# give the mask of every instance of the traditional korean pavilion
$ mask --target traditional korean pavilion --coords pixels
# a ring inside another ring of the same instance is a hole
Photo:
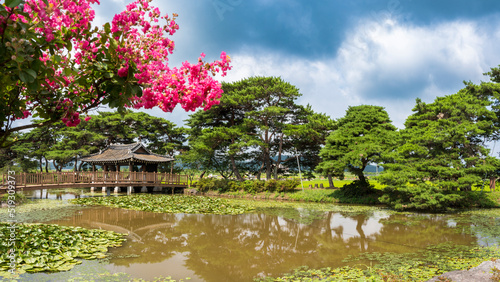
[[[124,166],[128,167],[130,171],[157,172],[158,164],[170,162],[174,160],[173,158],[157,154],[151,152],[140,142],[136,143],[130,144],[112,144],[108,146],[103,150],[98,153],[82,158],[81,161],[86,162],[92,165],[93,171],[95,171],[96,165],[102,166],[104,171],[120,171],[120,167]]]

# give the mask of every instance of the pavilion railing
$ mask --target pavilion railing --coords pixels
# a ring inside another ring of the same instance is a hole
[[[127,186],[141,185],[145,186],[166,185],[188,185],[188,176],[175,174],[150,172],[122,172],[110,171],[80,172],[64,172],[42,173],[17,173],[9,178],[9,176],[5,174],[2,175],[2,186],[7,186],[10,180],[17,188],[27,187],[31,185],[44,186],[44,185],[51,186],[55,185],[60,186],[71,184],[81,184],[85,183],[92,184],[113,184]],[[13,183],[11,179],[15,179]]]

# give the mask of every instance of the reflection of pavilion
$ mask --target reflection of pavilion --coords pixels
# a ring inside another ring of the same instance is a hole
[[[128,234],[134,240],[139,241],[143,241],[143,238],[147,237],[156,231],[172,227],[175,222],[175,214],[147,213],[140,211],[120,209],[106,208],[92,208],[83,210],[73,217],[71,221],[73,225],[82,226],[88,228],[109,230],[124,234]]]

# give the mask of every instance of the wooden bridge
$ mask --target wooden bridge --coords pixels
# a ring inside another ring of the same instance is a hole
[[[129,192],[135,187],[149,187],[149,189],[166,187],[175,188],[185,188],[189,186],[187,175],[181,175],[165,173],[147,172],[96,171],[92,172],[78,172],[31,173],[17,173],[13,175],[2,175],[2,180],[0,190],[0,194],[6,193],[10,189],[14,188],[17,190],[29,190],[59,188],[80,188],[91,187],[100,188],[105,187],[109,188],[114,187],[127,187]]]

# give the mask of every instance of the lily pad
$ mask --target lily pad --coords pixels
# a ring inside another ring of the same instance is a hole
[[[245,205],[233,204],[225,199],[208,197],[192,196],[181,196],[159,195],[143,194],[141,195],[136,195],[116,197],[100,197],[73,199],[72,202],[81,205],[94,206],[96,205],[114,207],[134,210],[138,210],[161,213],[179,213],[202,214],[208,214],[231,215],[242,214],[254,209]]]
[[[110,247],[116,247],[121,246],[125,235],[110,231],[98,230],[91,230],[78,227],[69,227],[46,224],[16,224],[13,230],[11,223],[0,223],[0,242],[8,242],[8,238],[14,233],[16,241],[12,247],[7,244],[0,245],[0,268],[5,270],[9,268],[10,261],[9,252],[13,248],[17,263],[16,268],[30,272],[49,272],[66,271],[71,269],[76,265],[82,262],[77,258],[93,259],[106,257],[106,253]],[[79,237],[79,241],[74,239]]]

